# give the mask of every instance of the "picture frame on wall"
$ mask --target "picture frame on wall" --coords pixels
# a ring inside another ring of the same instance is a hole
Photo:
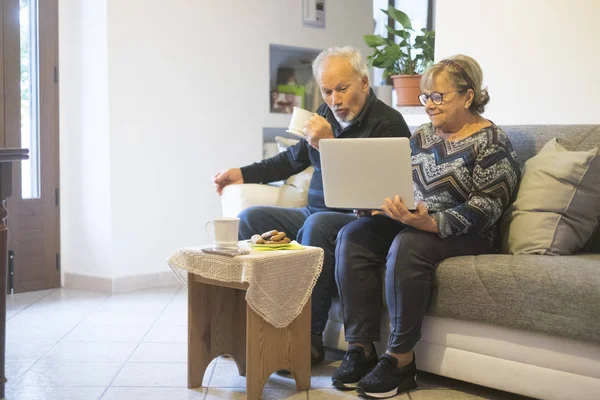
[[[303,25],[307,27],[325,28],[325,22],[326,18],[325,9],[325,0],[303,0],[302,5]]]

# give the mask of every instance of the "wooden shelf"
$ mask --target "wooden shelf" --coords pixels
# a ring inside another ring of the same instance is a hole
[[[271,97],[276,92],[277,98],[276,104],[280,107],[289,107],[291,101],[286,94],[295,94],[297,102],[293,104],[306,109],[313,109],[314,93],[316,85],[312,76],[312,62],[320,52],[321,50],[273,44],[269,44],[269,93]],[[270,96],[269,103],[271,107],[272,100]]]

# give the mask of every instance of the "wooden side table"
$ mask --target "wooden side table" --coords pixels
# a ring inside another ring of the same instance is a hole
[[[247,396],[249,400],[260,399],[266,382],[272,373],[281,369],[288,369],[295,379],[297,390],[307,390],[310,386],[310,349],[311,305],[310,298],[299,315],[285,328],[276,328],[267,322],[247,305],[245,299],[245,291],[249,288],[247,283],[228,283],[204,278],[192,273],[188,273],[188,388],[196,388],[201,386],[205,371],[212,359],[220,355],[228,354],[236,361],[240,376],[246,376],[247,386]]]

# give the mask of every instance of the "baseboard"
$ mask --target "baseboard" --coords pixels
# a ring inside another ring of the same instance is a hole
[[[113,282],[111,278],[80,274],[68,272],[63,272],[63,278],[62,287],[70,289],[77,289],[108,293],[112,293],[113,287]]]
[[[70,289],[77,289],[108,293],[124,293],[168,286],[179,285],[180,283],[171,270],[162,272],[109,278],[68,272],[64,272],[62,287]]]
[[[149,289],[168,286],[181,285],[174,273],[170,270],[168,271],[146,274],[117,277],[113,278],[113,293],[123,293]]]

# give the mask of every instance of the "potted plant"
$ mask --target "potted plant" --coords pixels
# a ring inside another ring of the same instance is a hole
[[[434,30],[421,29],[421,33],[413,37],[414,30],[408,16],[403,12],[390,5],[387,10],[381,9],[384,13],[400,24],[401,30],[394,27],[386,26],[387,31],[400,39],[398,44],[394,39],[385,38],[379,35],[364,35],[364,42],[373,49],[373,54],[367,57],[370,66],[384,69],[384,79],[392,78],[397,95],[397,106],[420,105],[418,97],[420,91],[419,86],[421,74],[433,61],[434,56],[435,34]]]

